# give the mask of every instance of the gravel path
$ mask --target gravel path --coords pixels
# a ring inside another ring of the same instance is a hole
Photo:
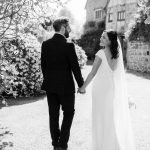
[[[42,97],[40,98],[36,98],[28,100],[21,99],[19,102],[15,101],[12,101],[10,107],[3,107],[0,111],[0,150],[52,150],[50,136],[49,132],[48,117],[48,109],[46,97]],[[150,80],[128,73],[127,72],[126,76],[128,84],[128,90],[130,99],[136,103],[136,109],[132,108],[131,111],[135,138],[137,150],[150,150]],[[90,150],[91,140],[91,96],[91,84],[87,89],[87,95],[82,95],[76,94],[76,112],[73,123],[71,131],[71,135],[69,143],[69,150]],[[82,70],[85,78],[89,72],[91,68],[89,66]]]

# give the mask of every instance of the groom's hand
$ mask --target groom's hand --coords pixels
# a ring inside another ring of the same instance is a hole
[[[80,89],[79,87],[77,93],[84,94],[86,93],[86,90],[85,89],[81,87]]]

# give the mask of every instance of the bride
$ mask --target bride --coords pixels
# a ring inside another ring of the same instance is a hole
[[[101,37],[100,41],[100,45],[104,47],[104,49],[98,51],[94,62],[93,67],[86,80],[83,86],[77,90],[79,93],[85,93],[85,89],[94,77],[92,92],[92,146],[92,150],[135,150],[132,129],[130,115],[128,104],[125,77],[123,62],[122,51],[120,43],[117,37],[117,32],[111,30],[107,30],[109,31],[104,31]]]

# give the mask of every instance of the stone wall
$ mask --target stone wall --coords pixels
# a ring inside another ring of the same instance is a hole
[[[146,72],[150,73],[150,44],[148,43],[141,42],[137,41],[133,41],[135,42],[130,42],[128,43],[127,56],[127,65],[128,69],[129,69],[142,72]]]

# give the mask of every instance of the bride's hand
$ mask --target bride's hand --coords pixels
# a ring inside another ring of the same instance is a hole
[[[77,93],[83,94],[87,93],[86,92],[85,88],[81,87],[80,89],[79,87]]]

